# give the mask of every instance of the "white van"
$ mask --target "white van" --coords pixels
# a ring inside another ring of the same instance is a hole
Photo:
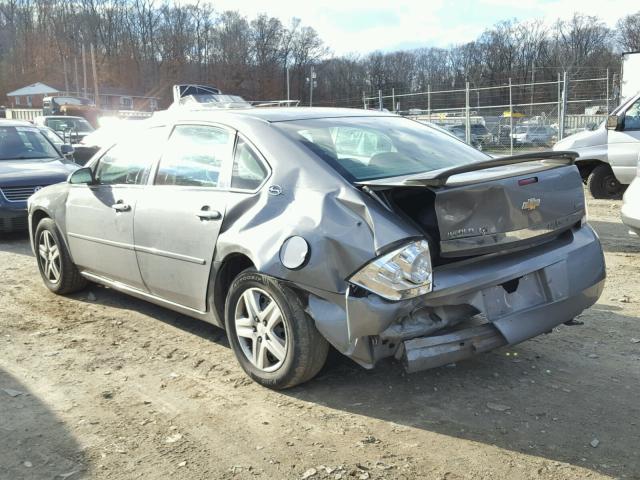
[[[606,121],[595,130],[582,132],[570,136],[556,143],[553,150],[571,150],[580,153],[576,163],[585,182],[594,198],[618,198],[635,177],[637,160],[640,152],[640,52],[626,52],[621,55],[622,65],[620,88],[621,104],[611,114]]]
[[[638,158],[640,151],[640,91],[615,109],[607,119],[596,130],[581,132],[565,138],[554,145],[553,150],[568,150],[577,152],[579,156],[576,163],[585,182],[593,198],[618,198],[635,177]]]

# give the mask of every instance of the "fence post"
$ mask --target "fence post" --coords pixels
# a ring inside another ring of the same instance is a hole
[[[427,89],[427,95],[428,103],[427,107],[428,115],[428,121],[431,122],[431,88],[430,84],[428,84]]]
[[[365,91],[362,92],[363,105],[363,109],[367,110],[367,104],[366,100]]]
[[[395,93],[395,88],[392,88],[392,110],[395,114],[396,110]]]
[[[465,140],[467,144],[471,145],[470,119],[470,109],[469,98],[470,94],[469,87],[469,81],[466,82],[465,93]]]
[[[559,126],[559,140],[564,139],[564,130],[566,115],[567,106],[568,98],[568,91],[569,87],[568,82],[567,72],[565,71],[563,75],[563,84],[562,97],[561,120]]]
[[[513,155],[513,136],[514,132],[513,125],[513,113],[512,90],[512,80],[513,79],[509,78],[509,97],[510,127],[509,131],[510,143],[510,155]]]
[[[558,71],[557,76],[557,116],[558,132],[560,131],[561,113],[561,89],[560,85],[561,83],[560,74]],[[560,138],[557,139],[560,140]]]
[[[609,114],[609,72],[609,68],[607,68],[606,73],[606,100],[607,104],[606,106],[607,110],[607,114]]]
[[[382,90],[380,88],[378,91],[379,109],[381,112],[383,109],[382,91]]]

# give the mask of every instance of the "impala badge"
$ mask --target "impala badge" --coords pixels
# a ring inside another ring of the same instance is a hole
[[[527,211],[532,211],[536,209],[540,206],[541,202],[542,201],[538,198],[529,198],[527,201],[523,202],[521,209]]]

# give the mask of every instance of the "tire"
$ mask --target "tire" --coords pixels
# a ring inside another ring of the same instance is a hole
[[[592,197],[596,199],[619,199],[625,189],[617,180],[610,166],[606,164],[599,164],[592,170],[587,179],[587,186]]]
[[[225,324],[229,342],[238,361],[248,376],[258,383],[266,387],[279,390],[289,388],[312,379],[321,369],[326,361],[329,345],[325,338],[318,332],[313,321],[305,312],[299,296],[289,288],[282,285],[273,278],[250,269],[242,272],[235,278],[228,292],[225,305]]]
[[[88,282],[81,276],[77,268],[73,263],[54,221],[49,218],[44,218],[37,225],[34,239],[38,268],[44,283],[51,291],[57,294],[66,294],[75,292],[84,288]],[[55,268],[51,268],[52,263]]]

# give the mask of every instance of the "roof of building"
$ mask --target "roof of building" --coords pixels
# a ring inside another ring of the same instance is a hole
[[[58,93],[62,91],[59,88],[48,85],[41,82],[37,82],[32,84],[18,89],[6,94],[10,97],[15,96],[19,96],[47,94]]]
[[[46,95],[50,96],[54,94],[59,94],[67,96],[74,96],[74,90],[72,87],[68,92],[63,88],[53,86],[40,82],[35,83],[7,93],[7,96],[12,97],[16,96],[39,95]],[[107,86],[103,86],[99,88],[99,96],[111,96],[140,97],[149,99],[158,97],[147,94],[143,92],[135,92],[120,88]],[[93,95],[93,89],[88,89],[86,94]]]

